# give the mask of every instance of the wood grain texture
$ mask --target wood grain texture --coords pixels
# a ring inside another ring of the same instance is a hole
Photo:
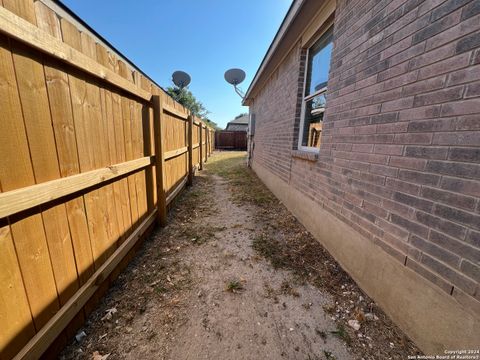
[[[35,330],[33,325],[26,293],[23,284],[22,277],[15,250],[9,226],[6,225],[0,228],[0,269],[0,282],[2,285],[0,289],[0,322],[2,325],[2,333],[0,337],[0,359],[9,359],[13,357],[30,338],[34,336]]]
[[[165,103],[164,106],[164,111],[181,119],[187,120],[188,116],[188,113],[177,109],[173,106],[172,106],[167,103]]]
[[[166,224],[167,207],[182,190],[193,173],[193,165],[201,162],[201,150],[204,158],[209,156],[210,132],[201,135],[201,120],[188,117],[189,112],[143,75],[95,40],[87,30],[80,31],[76,26],[58,15],[43,2],[31,0],[0,0],[0,105],[2,116],[0,123],[0,254],[0,288],[0,359],[11,358],[33,336],[37,344],[23,351],[37,357],[53,343],[57,348],[44,354],[50,358],[83,321],[83,313],[90,311],[113,279],[132,257],[132,239],[140,237],[155,219],[162,225]],[[149,102],[152,93],[156,95],[156,101]],[[95,284],[85,293],[85,285],[89,286]],[[117,258],[119,249],[123,260]]]
[[[129,161],[124,163],[112,165],[108,167],[53,180],[14,190],[8,192],[0,193],[0,218],[6,217],[48,202],[85,190],[92,187],[137,171],[151,165],[152,161],[151,156]]]
[[[158,221],[161,226],[165,226],[167,218],[167,209],[165,185],[165,163],[163,145],[163,141],[162,143],[164,129],[163,114],[162,99],[160,95],[154,95],[152,98],[153,111],[154,115],[154,129],[156,164],[156,175],[157,195],[158,199],[157,204],[157,211]]]
[[[81,52],[72,48],[66,44],[44,31],[40,30],[34,25],[28,21],[16,15],[5,8],[0,7],[0,31],[5,34],[58,59],[59,59],[92,75],[98,78],[108,82],[140,98],[148,101],[151,97],[150,93],[142,89],[138,89],[135,85],[127,81],[112,71],[102,66]],[[18,1],[8,0],[14,3]]]
[[[65,327],[95,293],[103,282],[133,247],[142,235],[152,224],[155,219],[156,211],[154,211],[142,222],[128,238],[102,265],[94,274],[64,306],[49,321],[28,343],[15,357],[14,360],[27,359],[35,360],[39,358]]]
[[[23,44],[16,44],[13,50],[13,56],[18,86],[33,168],[36,184],[59,178],[60,176],[55,139],[53,131],[42,60],[39,56],[30,52]],[[78,287],[75,263],[66,213],[64,203],[43,211],[42,216],[57,289],[61,302],[73,295]]]
[[[30,157],[27,137],[21,109],[20,99],[16,82],[12,54],[7,40],[2,36],[0,40],[0,70],[1,78],[0,97],[3,118],[0,122],[0,153],[3,159],[0,171],[0,180],[3,191],[7,191],[34,184],[35,180]],[[58,309],[57,293],[44,230],[41,215],[37,214],[11,224],[11,232],[14,242],[32,314],[37,328],[41,327],[48,319],[51,313]],[[15,156],[11,156],[12,149],[16,149]]]
[[[188,180],[187,184],[191,186],[193,183],[194,170],[193,163],[193,116],[189,114],[188,121]]]
[[[188,151],[188,146],[184,146],[184,147],[166,152],[164,156],[165,160],[168,160],[172,158],[176,157],[185,153]]]

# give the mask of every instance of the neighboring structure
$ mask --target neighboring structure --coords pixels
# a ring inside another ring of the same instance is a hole
[[[237,117],[233,120],[227,123],[225,130],[221,131],[217,130],[215,134],[215,148],[221,150],[247,150],[247,141],[248,121],[249,115],[245,114]]]
[[[444,349],[476,349],[480,343],[480,1],[423,0],[294,0],[246,95],[244,104],[249,105],[255,131],[250,148],[250,163],[258,175],[393,320],[427,353],[443,353]]]
[[[248,114],[246,114],[240,116],[229,122],[228,123],[225,129],[225,131],[240,131],[247,132],[248,126],[248,118],[249,118]]]

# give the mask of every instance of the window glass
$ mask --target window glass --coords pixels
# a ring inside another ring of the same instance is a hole
[[[326,89],[328,78],[332,48],[332,29],[329,29],[309,50],[309,55],[307,65],[307,75],[305,89],[303,123],[302,146],[311,147],[320,147],[320,138],[325,107],[326,99]]]
[[[302,146],[315,147],[320,147],[320,137],[322,129],[322,123],[324,115],[326,96],[325,92],[313,97],[306,101],[305,106],[303,137]]]
[[[332,42],[332,31],[328,30],[327,32],[309,51],[308,71],[307,84],[305,96],[315,93],[325,87],[327,83],[330,64],[331,53],[333,45]]]

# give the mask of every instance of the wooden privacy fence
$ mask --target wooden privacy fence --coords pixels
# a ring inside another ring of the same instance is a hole
[[[243,131],[216,131],[214,136],[215,140],[215,148],[225,150],[247,150],[247,133]]]
[[[0,242],[0,359],[36,359],[46,351],[57,352],[76,331],[110,282],[128,262],[138,241],[146,235],[156,221],[165,225],[168,206],[187,183],[191,184],[195,169],[201,169],[214,147],[213,131],[164,93],[160,88],[124,59],[72,14],[49,0],[0,0]]]

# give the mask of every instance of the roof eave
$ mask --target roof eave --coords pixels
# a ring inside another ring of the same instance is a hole
[[[253,79],[248,88],[244,98],[241,105],[248,106],[251,104],[251,94],[257,83],[265,68],[269,62],[272,56],[276,51],[288,29],[298,14],[303,4],[307,0],[294,0],[291,5],[280,26],[261,63]]]

